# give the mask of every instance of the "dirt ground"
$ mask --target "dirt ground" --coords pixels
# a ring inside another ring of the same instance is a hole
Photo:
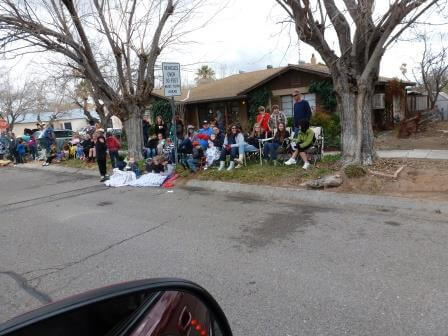
[[[403,197],[448,201],[448,165],[447,161],[435,160],[386,159],[388,160],[379,160],[370,170],[376,171],[393,175],[401,166],[405,166],[396,180],[389,178],[376,176],[369,173],[367,176],[359,178],[344,178],[344,182],[342,186],[331,191],[356,193],[397,196]]]
[[[430,124],[426,126],[424,131],[411,136],[411,137],[404,139],[397,138],[398,129],[383,132],[378,135],[376,139],[377,149],[433,149],[437,150],[444,149],[448,149],[448,121],[441,121]]]

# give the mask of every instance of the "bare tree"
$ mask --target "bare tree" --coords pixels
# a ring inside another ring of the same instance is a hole
[[[162,51],[171,43],[183,43],[185,34],[203,26],[193,27],[191,19],[205,0],[93,0],[85,1],[63,0],[42,0],[38,2],[31,0],[0,0],[0,45],[7,54],[22,54],[27,52],[50,51],[63,56],[68,66],[78,73],[91,84],[94,93],[93,98],[100,100],[110,113],[115,114],[124,122],[130,155],[141,159],[142,133],[142,118],[145,108],[150,101],[155,80],[154,71],[156,61]],[[184,28],[189,21],[190,29]]]
[[[38,111],[42,108],[44,103],[40,95],[40,90],[41,86],[40,83],[27,80],[21,83],[11,76],[11,71],[9,70],[0,74],[0,116],[8,122],[10,131],[13,131],[15,124],[24,120],[28,113],[34,113]]]
[[[433,7],[441,5],[446,0],[397,0],[387,3],[383,0],[380,4],[373,0],[343,0],[339,1],[329,0],[275,0],[284,9],[293,23],[299,39],[311,46],[319,53],[331,72],[341,118],[342,133],[341,138],[343,158],[346,163],[359,163],[367,165],[372,163],[376,157],[372,124],[372,101],[375,85],[378,80],[381,60],[387,48],[399,38],[406,29],[423,17],[423,14]],[[339,51],[334,50],[329,38],[330,32],[337,37]]]
[[[424,50],[421,59],[419,62],[419,76],[414,74],[417,83],[419,83],[425,90],[428,94],[431,109],[434,109],[439,95],[448,84],[448,47],[446,41],[446,34],[438,34],[437,38],[433,38],[426,32],[421,33],[417,33],[417,40],[423,42]],[[440,40],[440,47],[438,48],[433,47],[436,41],[434,40]]]

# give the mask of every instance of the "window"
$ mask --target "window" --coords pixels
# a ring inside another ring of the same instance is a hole
[[[309,94],[304,94],[302,95],[302,99],[307,100],[311,108],[313,114],[315,113],[316,109],[316,97],[315,93],[307,93]]]
[[[377,93],[379,94],[374,94],[373,99],[372,105],[373,109],[384,109],[385,107],[385,94],[383,93]]]
[[[72,126],[71,122],[65,122],[64,125],[64,129],[72,130]]]
[[[281,107],[283,112],[285,113],[286,117],[292,117],[293,115],[293,97],[290,95],[286,96],[281,96]],[[309,94],[302,94],[302,99],[307,100],[311,108],[313,114],[315,113],[316,109],[316,95],[313,93]]]
[[[416,99],[416,111],[422,111],[427,109],[428,107],[428,101],[427,96],[417,96]]]
[[[283,112],[285,113],[286,117],[292,117],[293,115],[293,97],[290,95],[286,96],[281,96],[281,107]]]

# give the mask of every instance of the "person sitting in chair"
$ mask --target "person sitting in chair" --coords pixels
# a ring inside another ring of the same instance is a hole
[[[300,120],[299,125],[299,131],[295,138],[291,141],[295,142],[297,147],[289,160],[284,163],[288,165],[296,164],[296,159],[299,154],[304,162],[303,169],[309,169],[311,165],[309,163],[306,151],[313,145],[313,141],[315,137],[315,135],[313,131],[310,127],[308,120]]]
[[[264,149],[264,156],[267,161],[270,158],[273,162],[274,166],[278,165],[277,164],[278,149],[283,146],[286,150],[287,141],[290,136],[289,132],[286,129],[284,122],[279,122],[277,126],[278,126],[277,131],[274,137],[271,142],[265,144]]]

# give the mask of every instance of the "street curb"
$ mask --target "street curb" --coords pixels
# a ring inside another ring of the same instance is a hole
[[[13,167],[15,168],[38,170],[50,172],[55,172],[72,174],[88,176],[95,177],[99,177],[99,173],[96,171],[91,171],[84,169],[79,169],[54,165],[46,166],[44,167],[39,164],[26,163],[24,164],[19,164]]]
[[[214,181],[191,180],[186,183],[186,187],[197,188],[219,192],[230,193],[242,193],[246,195],[252,195],[266,199],[270,199],[316,203],[320,205],[326,205],[347,206],[354,207],[359,206],[384,209],[389,209],[391,208],[400,210],[438,213],[436,214],[448,213],[448,202],[431,201],[416,199],[412,199],[389,196],[382,196],[331,192],[291,188],[252,185]]]

